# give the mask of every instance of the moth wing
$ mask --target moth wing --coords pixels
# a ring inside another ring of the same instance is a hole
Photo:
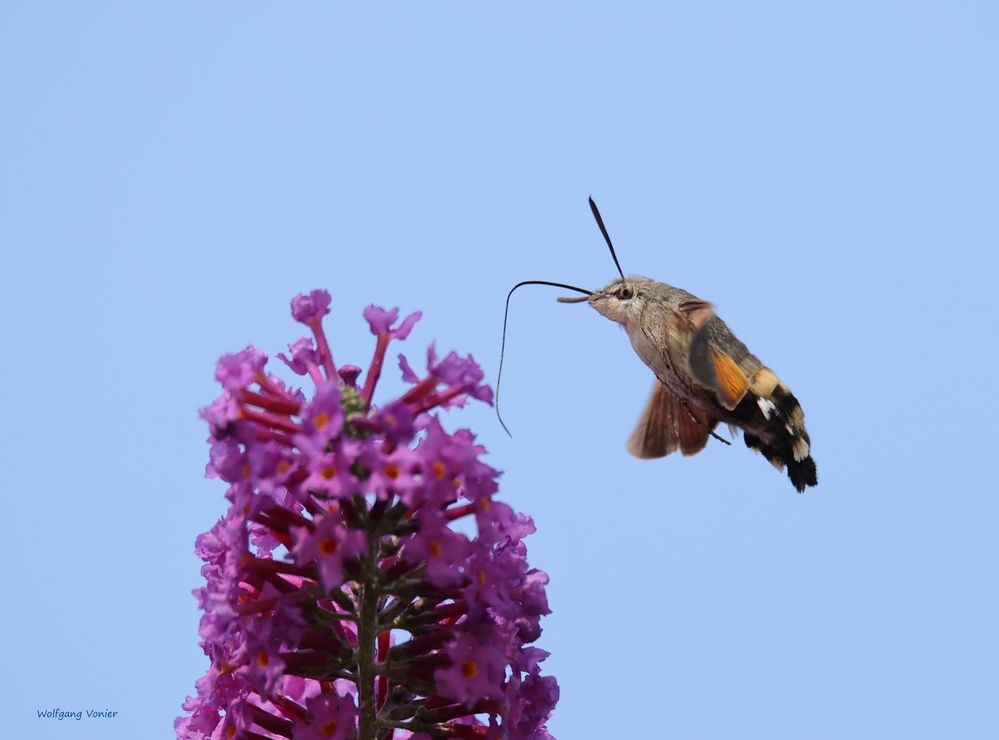
[[[704,325],[696,331],[691,341],[688,362],[695,379],[704,386],[714,391],[719,403],[728,410],[733,410],[743,398],[749,388],[749,380],[739,365],[723,347],[729,343],[739,343],[722,322],[713,321]]]
[[[713,306],[710,302],[695,298],[691,298],[683,301],[678,304],[678,308],[688,319],[695,330],[701,329],[715,315]]]
[[[707,413],[695,407],[688,405],[684,407],[681,403],[679,407],[680,419],[680,447],[683,455],[688,456],[695,454],[706,446],[709,435],[717,425],[718,421]]]
[[[649,459],[663,457],[679,449],[685,455],[692,455],[704,448],[709,434],[718,421],[704,412],[685,405],[667,386],[657,381],[637,425],[626,444],[628,452],[641,459]]]
[[[718,381],[716,388],[716,393],[721,404],[728,410],[733,410],[740,402],[745,395],[749,387],[749,381],[737,363],[729,355],[722,351],[713,349],[712,356]]]
[[[679,448],[679,433],[674,412],[674,396],[664,384],[656,381],[649,399],[632,434],[627,443],[628,452],[641,459],[650,459],[666,456]]]

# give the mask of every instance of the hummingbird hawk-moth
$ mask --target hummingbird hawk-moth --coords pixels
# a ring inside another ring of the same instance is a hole
[[[817,472],[804,422],[804,411],[787,385],[733,334],[709,303],[679,288],[641,276],[625,276],[593,198],[588,202],[621,277],[599,290],[590,291],[562,283],[536,280],[519,282],[507,296],[507,313],[511,294],[524,284],[544,284],[581,293],[581,297],[557,298],[564,303],[585,303],[624,328],[636,353],[658,378],[646,406],[627,444],[628,452],[643,459],[664,457],[678,450],[684,455],[694,455],[706,446],[709,436],[729,444],[713,431],[720,422],[742,430],[746,446],[762,454],[775,468],[786,471],[796,491],[817,485]],[[506,313],[502,340],[505,348]],[[497,378],[497,415],[499,382]]]

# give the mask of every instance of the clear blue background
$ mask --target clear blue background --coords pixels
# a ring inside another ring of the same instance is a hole
[[[650,275],[710,299],[741,338],[792,385],[807,413],[822,485],[804,495],[743,446],[713,443],[696,458],[637,462],[623,448],[653,380],[620,331],[586,307],[557,305],[554,290],[525,288],[513,303],[503,398],[510,440],[485,406],[450,416],[446,424],[473,426],[504,473],[502,495],[537,521],[530,560],[551,574],[551,615],[542,640],[563,694],[550,728],[560,738],[995,738],[999,673],[995,418],[999,19],[994,4],[969,2],[448,3],[67,3],[6,1],[0,8],[0,208],[6,637],[1,733],[16,738],[163,738],[207,663],[196,646],[198,613],[190,591],[201,583],[192,541],[224,511],[223,486],[203,479],[206,431],[195,410],[213,399],[216,356],[253,342],[274,354],[302,333],[287,312],[292,294],[322,285],[335,296],[329,328],[337,360],[367,364],[373,343],[359,312],[370,302],[426,312],[404,350],[421,359],[427,342],[472,353],[495,376],[505,291],[520,279],[547,278],[598,288],[615,273],[585,203],[591,192],[600,204],[626,271]],[[36,709],[117,709],[115,721],[37,720]]]

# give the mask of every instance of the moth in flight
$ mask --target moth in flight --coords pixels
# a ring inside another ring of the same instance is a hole
[[[585,303],[624,328],[636,353],[657,377],[650,398],[626,447],[631,454],[644,459],[664,457],[678,450],[684,455],[694,455],[705,447],[710,436],[729,444],[714,431],[720,421],[742,430],[746,446],[759,452],[779,470],[785,470],[797,492],[817,484],[817,472],[800,404],[786,384],[754,355],[715,313],[711,304],[677,287],[642,276],[625,276],[593,198],[588,202],[621,277],[599,290],[590,291],[566,284],[540,280],[522,281],[513,287],[507,297],[507,313],[512,293],[525,284],[544,284],[581,293],[581,297],[558,297],[560,303]],[[506,313],[502,340],[505,349]],[[497,415],[499,382],[497,378]]]

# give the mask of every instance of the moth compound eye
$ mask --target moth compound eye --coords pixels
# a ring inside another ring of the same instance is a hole
[[[623,300],[628,300],[632,298],[633,292],[631,288],[627,286],[622,286],[617,290],[616,295],[618,299]]]

